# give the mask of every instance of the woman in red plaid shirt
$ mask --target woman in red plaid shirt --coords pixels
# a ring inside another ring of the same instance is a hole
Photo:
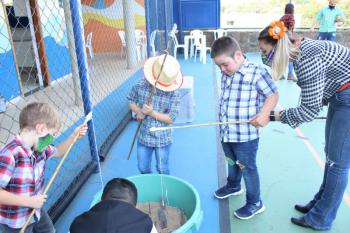
[[[31,103],[22,110],[19,117],[20,133],[12,140],[0,149],[0,231],[4,233],[10,233],[19,232],[25,223],[32,209],[36,209],[36,212],[25,232],[28,233],[34,232],[39,233],[54,233],[55,231],[52,221],[42,207],[48,196],[43,195],[44,175],[46,161],[52,157],[59,157],[64,155],[78,133],[81,137],[86,134],[87,126],[83,125],[79,126],[69,138],[56,147],[52,145],[54,137],[58,132],[60,127],[60,117],[56,110],[47,103]]]

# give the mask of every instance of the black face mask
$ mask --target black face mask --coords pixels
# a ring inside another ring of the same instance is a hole
[[[329,5],[329,9],[333,10],[335,7],[336,6]]]

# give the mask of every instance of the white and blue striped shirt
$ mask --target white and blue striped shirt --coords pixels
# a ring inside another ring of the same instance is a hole
[[[232,76],[223,75],[221,82],[221,93],[219,105],[219,118],[220,122],[231,121],[239,121],[250,120],[259,112],[263,105],[266,98],[276,93],[277,93],[277,88],[267,70],[261,66],[251,63],[246,61],[238,71]],[[222,142],[246,142],[259,138],[259,130],[249,123],[245,123],[243,124],[226,124],[220,126],[220,134]]]

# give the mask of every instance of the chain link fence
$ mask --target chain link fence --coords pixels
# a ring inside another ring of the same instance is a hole
[[[57,145],[68,137],[78,125],[82,123],[90,103],[93,114],[93,126],[95,133],[78,141],[73,148],[50,189],[45,207],[53,219],[57,219],[71,199],[92,172],[96,171],[96,156],[104,157],[117,136],[130,119],[126,97],[134,83],[143,76],[141,66],[146,58],[147,44],[150,33],[156,29],[163,30],[156,42],[158,51],[164,49],[164,32],[171,29],[171,1],[115,0],[30,0],[1,0],[0,11],[0,148],[20,132],[18,121],[20,110],[29,103],[36,101],[49,103],[55,106],[60,113],[62,124],[59,135],[53,144]],[[60,159],[52,159],[47,162],[45,176],[46,182],[51,177]],[[84,41],[80,41],[74,29],[78,25],[82,26]],[[79,12],[80,16],[72,18],[71,12]],[[132,37],[124,38],[128,31],[134,33]],[[84,46],[81,54],[76,54],[80,45]],[[146,16],[145,6],[150,14],[146,23]],[[127,14],[132,15],[132,21],[126,20]],[[93,152],[94,146],[98,149],[94,156]],[[159,11],[162,16],[157,18]],[[162,8],[155,7],[155,3]],[[78,9],[73,9],[73,4]]]
[[[149,32],[151,39],[151,33],[155,31],[157,32],[153,43],[155,47],[156,54],[160,54],[167,47],[168,35],[174,24],[173,15],[173,5],[175,2],[171,0],[155,0],[151,1],[146,1],[146,7],[148,15],[147,16],[147,29]],[[172,48],[168,50],[172,53]],[[152,54],[150,50],[150,54]]]

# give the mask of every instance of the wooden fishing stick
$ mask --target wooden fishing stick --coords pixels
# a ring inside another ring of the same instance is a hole
[[[73,141],[72,142],[68,148],[65,154],[62,158],[55,170],[46,187],[43,193],[44,196],[47,193],[56,177],[60,169],[68,155],[71,149],[79,137],[79,131],[74,137]],[[34,207],[31,212],[28,218],[23,226],[20,231],[20,233],[25,233],[25,231],[29,224],[32,217],[34,216],[36,210]],[[92,117],[92,112],[90,112],[86,117],[84,123],[85,125]]]
[[[168,130],[169,129],[179,129],[190,128],[207,126],[211,126],[229,124],[241,124],[248,123],[251,121],[249,120],[243,120],[241,121],[234,121],[218,122],[214,122],[198,124],[194,124],[181,126],[177,126],[161,127],[151,127],[150,130],[151,132]],[[317,117],[314,119],[319,119],[323,120],[324,119],[328,119],[325,117]]]
[[[249,120],[244,120],[240,121],[234,121],[218,122],[214,122],[198,124],[194,124],[181,126],[177,126],[161,127],[151,127],[150,130],[151,132],[160,131],[171,129],[177,129],[192,128],[196,127],[213,126],[217,125],[232,124],[241,124],[248,123],[251,121]]]
[[[170,37],[169,37],[166,50],[165,51],[165,56],[162,63],[159,73],[157,76],[154,86],[151,90],[151,93],[149,97],[146,102],[146,104],[150,104],[151,103],[156,90],[156,86],[158,82],[160,76],[162,72],[165,62],[166,59],[168,55],[168,49],[170,45],[170,41],[171,41]],[[143,119],[141,119],[138,124],[138,126],[134,135],[133,139],[129,152],[127,159],[129,160],[131,156],[131,154],[139,132],[143,122]]]

